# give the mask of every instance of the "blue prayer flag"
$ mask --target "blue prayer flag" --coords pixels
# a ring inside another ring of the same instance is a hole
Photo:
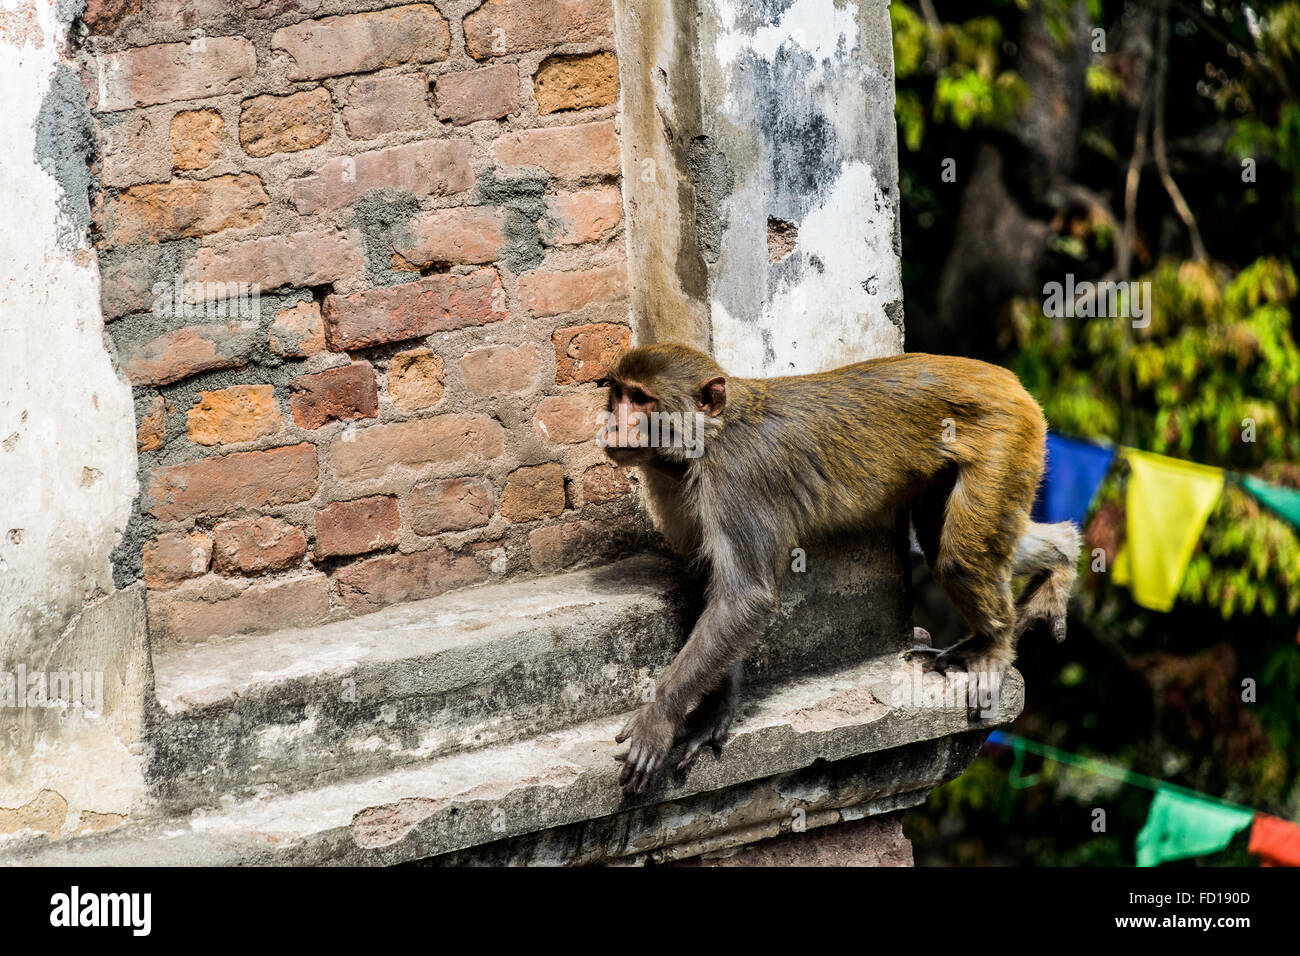
[[[1033,510],[1033,520],[1046,523],[1072,521],[1082,526],[1087,515],[1091,502],[1108,470],[1115,455],[1115,449],[1076,439],[1069,438],[1050,432],[1047,439],[1047,461],[1044,475]]]

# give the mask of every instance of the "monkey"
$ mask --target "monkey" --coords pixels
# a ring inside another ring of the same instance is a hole
[[[920,655],[933,655],[933,669],[999,675],[1013,662],[1016,641],[1033,621],[1046,620],[1061,640],[1080,547],[1079,532],[1071,522],[1049,525],[1031,522],[1030,512],[1045,460],[1046,423],[1041,409],[1010,370],[972,359],[912,353],[873,359],[822,373],[772,378],[732,378],[709,355],[681,344],[637,345],[617,358],[608,375],[608,407],[598,441],[614,464],[639,470],[651,518],[673,548],[708,572],[704,607],[684,645],[656,683],[652,699],[633,714],[615,740],[628,743],[619,780],[626,793],[639,793],[663,770],[675,745],[686,744],[675,770],[685,769],[705,744],[719,751],[737,711],[744,659],[778,605],[779,589],[791,550],[810,537],[890,531],[905,508],[928,565],[971,632],[947,649],[913,648]],[[1018,599],[1013,599],[1012,576],[1029,578]]]

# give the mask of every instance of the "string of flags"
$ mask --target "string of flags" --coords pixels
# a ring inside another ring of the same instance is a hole
[[[1169,611],[1173,606],[1182,577],[1204,527],[1230,477],[1276,515],[1300,530],[1300,492],[1222,469],[1126,447],[1104,445],[1051,432],[1048,437],[1046,471],[1033,512],[1035,520],[1049,523],[1070,520],[1082,526],[1095,496],[1116,457],[1122,455],[1130,469],[1126,495],[1126,545],[1116,557],[1112,571],[1114,581],[1129,587],[1137,604],[1152,610]]]
[[[1300,866],[1300,825],[1228,801],[1146,776],[1112,764],[1082,756],[1009,733],[994,730],[986,743],[1011,747],[1016,755],[1009,781],[1013,788],[1021,789],[1038,783],[1039,775],[1027,777],[1021,773],[1026,752],[1155,792],[1146,820],[1135,841],[1136,863],[1143,867],[1213,853],[1224,849],[1238,833],[1250,826],[1248,851],[1259,858],[1263,866]]]

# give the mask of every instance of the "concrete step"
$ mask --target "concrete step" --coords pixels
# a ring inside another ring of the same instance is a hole
[[[698,589],[664,558],[645,554],[600,568],[460,591],[324,626],[228,638],[200,645],[163,650],[153,655],[155,706],[150,707],[148,779],[162,811],[175,814],[255,796],[267,796],[387,770],[443,755],[523,738],[634,708],[678,649],[698,603]],[[757,680],[843,664],[900,644],[902,635],[871,635],[874,606],[845,584],[846,574],[819,574],[820,585],[837,589],[832,600],[797,584],[789,588],[774,626],[783,635],[757,651],[749,667]]]
[[[190,813],[51,843],[28,838],[0,848],[0,862],[25,865],[277,865],[515,862],[586,863],[672,858],[690,855],[725,844],[729,833],[742,843],[789,829],[794,820],[809,826],[898,809],[921,801],[929,788],[961,772],[991,727],[1012,720],[1023,706],[1023,684],[1017,672],[1007,674],[996,720],[973,718],[959,692],[961,679],[924,675],[896,652],[824,674],[793,679],[751,694],[720,757],[706,750],[686,772],[659,781],[642,795],[625,801],[617,785],[614,738],[624,718],[605,717],[521,739],[446,754],[385,773]],[[915,693],[922,678],[931,694]]]

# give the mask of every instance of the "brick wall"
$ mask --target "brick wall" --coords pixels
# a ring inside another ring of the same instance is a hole
[[[118,586],[144,576],[154,642],[181,642],[356,614],[505,575],[539,573],[607,558],[643,543],[626,475],[606,464],[592,440],[607,364],[629,337],[617,122],[618,79],[610,0],[453,0],[408,4],[314,0],[89,0],[79,57],[100,143],[94,206],[104,314],[118,363],[134,387],[140,455],[140,498],[114,563]]]

